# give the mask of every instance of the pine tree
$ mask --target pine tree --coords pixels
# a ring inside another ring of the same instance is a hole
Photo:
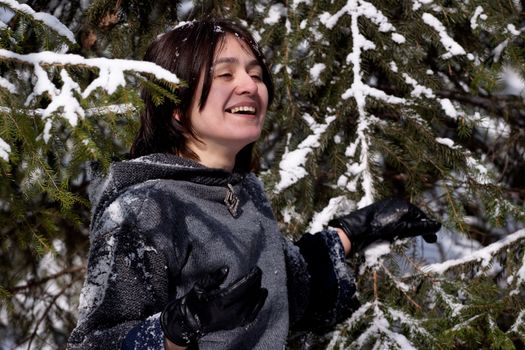
[[[112,159],[125,153],[137,128],[136,111],[142,106],[137,92],[140,86],[150,87],[156,91],[160,102],[164,98],[176,98],[173,93],[178,80],[174,75],[151,63],[95,57],[89,58],[76,53],[89,49],[89,45],[79,46],[73,32],[55,17],[46,12],[37,12],[27,5],[15,1],[1,0],[0,4],[9,23],[1,27],[0,69],[2,73],[0,80],[0,167],[2,171],[0,190],[2,197],[0,214],[1,262],[0,295],[2,299],[2,318],[0,330],[0,348],[11,348],[17,346],[42,349],[54,345],[63,346],[76,320],[76,307],[85,269],[90,211],[86,188],[90,179],[89,170],[96,166],[106,170]],[[72,27],[83,28],[81,7],[74,12],[66,1],[59,4],[53,2],[54,12],[60,12],[73,21]],[[82,33],[91,33],[88,26]]]
[[[292,237],[318,230],[332,218],[387,196],[403,196],[444,224],[436,246],[418,240],[381,243],[350,259],[348,265],[356,270],[361,308],[328,335],[291,334],[290,348],[353,348],[424,349],[523,348],[525,341],[524,283],[525,279],[524,181],[523,177],[525,72],[523,2],[487,0],[311,1],[183,1],[103,0],[81,1],[28,1],[28,8],[14,1],[0,0],[0,4],[15,15],[0,30],[0,161],[1,293],[0,346],[10,348],[19,346],[40,348],[62,346],[75,321],[75,310],[88,247],[89,208],[86,187],[90,179],[88,162],[95,161],[103,168],[128,150],[141,106],[136,87],[145,86],[157,91],[159,100],[174,97],[175,80],[151,83],[155,72],[132,66],[124,73],[120,59],[139,60],[152,38],[180,22],[211,15],[240,18],[261,43],[274,74],[276,97],[267,118],[265,133],[258,145],[261,173],[283,232]]]

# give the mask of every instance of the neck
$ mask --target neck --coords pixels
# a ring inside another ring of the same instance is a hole
[[[222,169],[232,173],[234,167],[237,153],[236,151],[232,151],[219,146],[209,146],[205,144],[196,142],[188,145],[191,150],[199,157],[199,162],[207,167],[211,168]]]

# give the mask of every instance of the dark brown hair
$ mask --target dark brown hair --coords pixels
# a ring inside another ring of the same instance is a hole
[[[151,92],[146,88],[142,89],[141,96],[145,104],[145,108],[141,115],[141,125],[130,152],[131,157],[134,158],[153,153],[173,153],[191,159],[198,160],[198,156],[187,147],[187,138],[192,137],[198,139],[193,132],[190,117],[190,106],[198,85],[201,72],[210,72],[213,65],[214,56],[218,45],[223,45],[227,33],[233,34],[245,42],[251,50],[262,68],[263,74],[262,78],[268,90],[269,100],[269,106],[273,98],[273,84],[270,72],[264,61],[264,57],[259,47],[247,29],[233,21],[224,19],[206,19],[186,23],[158,37],[147,49],[144,60],[153,62],[177,75],[178,78],[185,82],[185,86],[177,89],[176,94],[181,102],[177,103],[167,98],[160,104],[155,104]],[[252,169],[252,158],[253,142],[243,148],[237,155],[235,167],[239,171],[247,171]],[[212,74],[204,74],[203,88],[199,103],[200,110],[205,106],[212,81]],[[175,121],[172,114],[176,110],[179,114],[181,120]]]

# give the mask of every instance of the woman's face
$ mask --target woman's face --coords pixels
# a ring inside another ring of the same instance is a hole
[[[195,134],[202,142],[204,147],[209,150],[228,152],[235,154],[248,144],[257,140],[261,132],[268,104],[268,90],[262,79],[262,69],[250,48],[241,40],[231,34],[226,34],[223,45],[216,51],[212,71],[212,81],[205,105],[200,109],[198,104],[202,91],[204,74],[202,74],[190,107],[190,113],[191,123]],[[190,148],[197,145],[190,140]]]

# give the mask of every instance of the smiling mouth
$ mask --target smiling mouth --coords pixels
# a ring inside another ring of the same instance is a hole
[[[256,114],[256,110],[254,107],[248,106],[239,106],[241,107],[237,107],[226,109],[227,112],[234,114],[243,114],[254,115]]]

